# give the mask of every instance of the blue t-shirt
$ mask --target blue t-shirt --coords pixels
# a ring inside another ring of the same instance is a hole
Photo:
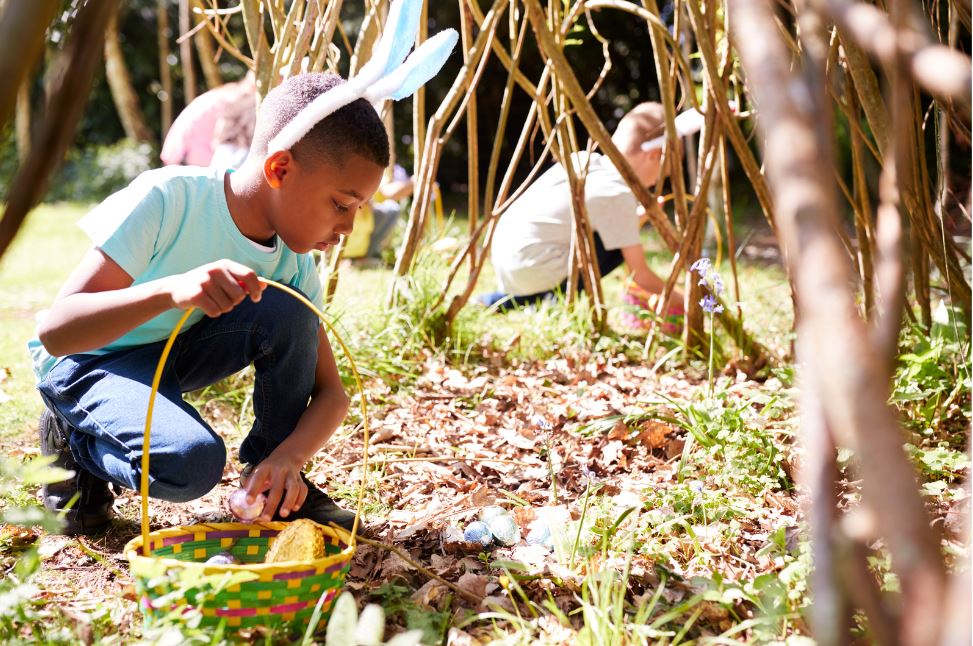
[[[321,308],[322,288],[311,254],[295,254],[277,237],[273,248],[261,246],[247,238],[239,231],[230,214],[224,190],[224,171],[210,168],[170,166],[141,174],[126,188],[110,196],[79,221],[79,226],[88,234],[92,242],[134,279],[133,286],[186,271],[220,259],[230,259],[251,268],[260,276],[295,287],[305,293],[312,302]],[[85,354],[102,354],[167,339],[183,312],[173,308],[135,328],[110,344]],[[59,358],[49,355],[36,337],[28,342],[37,379],[42,380]],[[196,308],[188,320],[184,330],[200,320],[205,314]]]

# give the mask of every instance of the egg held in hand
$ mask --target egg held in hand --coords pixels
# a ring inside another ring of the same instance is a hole
[[[242,521],[252,521],[259,517],[263,511],[265,505],[266,499],[263,493],[258,494],[252,502],[248,501],[246,489],[239,488],[230,495],[229,500],[229,507],[232,514],[238,519]]]

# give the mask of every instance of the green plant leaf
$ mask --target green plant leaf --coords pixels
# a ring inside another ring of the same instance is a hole
[[[325,646],[348,646],[354,643],[355,636],[358,619],[357,607],[353,596],[348,592],[344,592],[336,599],[327,627],[325,642]]]
[[[385,623],[385,615],[381,606],[376,604],[368,604],[363,609],[358,619],[354,637],[355,643],[363,645],[371,646],[375,644],[381,644],[384,633]]]

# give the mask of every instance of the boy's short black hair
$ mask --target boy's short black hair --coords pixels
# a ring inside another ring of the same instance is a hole
[[[372,106],[365,99],[358,99],[334,112],[317,123],[291,150],[295,158],[316,161],[324,158],[340,165],[349,154],[356,153],[385,168],[390,162],[389,138],[383,122]],[[321,94],[345,82],[340,76],[332,73],[305,73],[288,78],[268,93],[259,107],[251,150],[252,155],[266,156],[269,142],[307,105]]]

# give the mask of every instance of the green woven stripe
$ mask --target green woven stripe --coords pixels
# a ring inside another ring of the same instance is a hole
[[[213,599],[212,606],[227,607],[229,601],[240,601],[242,607],[258,607],[281,604],[286,597],[295,597],[301,601],[319,597],[326,590],[340,587],[343,583],[346,569],[332,575],[318,575],[301,580],[301,586],[289,588],[279,582],[270,583],[254,582],[241,585],[239,592],[220,591]],[[271,600],[258,599],[258,593],[262,590],[271,590]],[[321,587],[316,590],[311,590],[316,583]]]
[[[243,563],[262,563],[269,546],[269,539],[265,537],[247,537],[238,539],[232,547],[228,550],[222,546],[219,539],[214,540],[194,541],[183,543],[179,553],[174,552],[175,544],[153,550],[151,555],[162,558],[171,558],[183,561],[196,561],[195,550],[200,549],[206,549],[204,561],[210,557],[221,552],[228,551]],[[325,542],[325,556],[337,554],[344,550],[344,545],[333,545]],[[258,549],[256,554],[247,554],[247,547],[256,545]]]
[[[230,601],[240,601],[241,607],[263,607],[283,603],[286,598],[295,597],[300,601],[317,598],[326,590],[342,586],[348,567],[332,574],[324,573],[300,579],[300,585],[290,588],[286,580],[266,582],[260,581],[251,581],[240,584],[240,590],[232,592],[226,589],[222,590],[214,596],[208,598],[206,606],[227,607]],[[161,585],[150,590],[149,596],[154,599],[165,595],[173,591],[173,586]],[[187,603],[193,604],[197,602],[197,590],[188,588],[185,593]],[[262,591],[270,591],[270,599],[259,599],[258,594]],[[137,580],[137,587],[140,591],[145,589],[145,581]],[[311,589],[316,585],[321,586],[316,590]]]

